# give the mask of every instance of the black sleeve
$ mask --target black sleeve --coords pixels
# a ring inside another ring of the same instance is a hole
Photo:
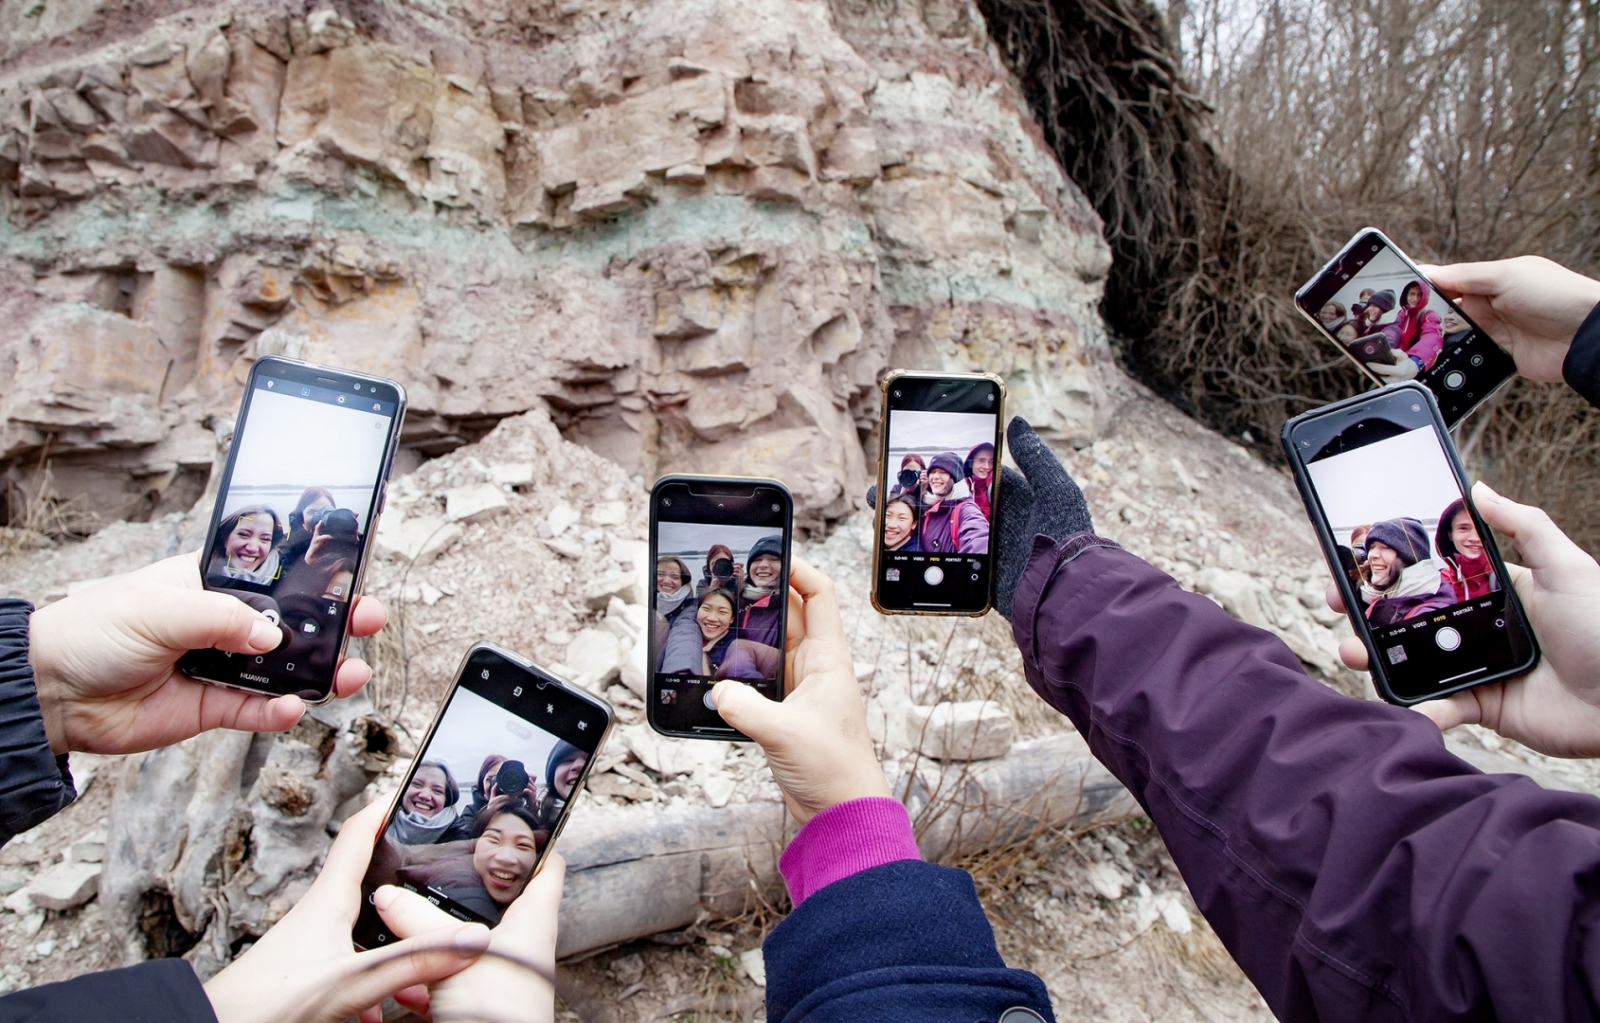
[[[830,884],[810,896],[770,933],[763,946],[767,985],[767,1019],[772,1023],[815,1019],[843,1023],[912,1019],[925,1023],[969,1023],[996,1020],[1010,1008],[1023,1007],[1054,1023],[1048,992],[1040,979],[1029,972],[1007,968],[997,949],[971,877],[964,871],[907,859],[871,868]]]
[[[51,817],[76,797],[65,755],[58,757],[51,752],[44,728],[29,659],[28,632],[32,606],[22,600],[0,599],[0,845]]]
[[[188,962],[181,959],[160,959],[117,970],[89,974],[67,981],[39,986],[0,998],[0,1023],[209,1023],[218,1023],[201,983]]]
[[[1571,387],[1593,406],[1600,407],[1600,305],[1597,305],[1589,314],[1574,336],[1563,364],[1563,377]]]

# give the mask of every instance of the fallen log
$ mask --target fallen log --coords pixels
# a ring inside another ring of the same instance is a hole
[[[562,904],[558,956],[568,957],[692,925],[706,912],[727,918],[750,910],[761,892],[777,881],[777,858],[796,828],[781,802],[754,802],[721,808],[691,807],[664,810],[641,803],[622,813],[589,815],[577,810],[557,845],[569,864],[566,891]],[[946,860],[1033,835],[1043,828],[1079,827],[1125,819],[1140,809],[1124,788],[1093,759],[1080,736],[1070,733],[1017,743],[1006,757],[966,764],[923,763],[898,782],[898,789],[917,827],[919,845],[926,860]]]

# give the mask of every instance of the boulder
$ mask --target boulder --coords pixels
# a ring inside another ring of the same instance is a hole
[[[459,524],[434,516],[418,516],[401,520],[393,512],[380,518],[375,551],[379,557],[408,560],[419,566],[427,565],[441,552],[448,549],[463,536],[464,530]]]
[[[614,571],[601,574],[584,587],[584,604],[592,610],[600,610],[608,607],[614,597],[626,604],[638,604],[640,600],[638,589],[637,573],[628,571]]]
[[[964,761],[985,760],[1004,756],[1012,746],[1014,730],[1009,714],[995,701],[942,702],[932,707],[914,707],[910,710],[907,726],[922,755],[941,761]]]
[[[481,483],[452,488],[445,493],[447,518],[454,522],[471,523],[497,516],[510,509],[503,489],[496,483]]]
[[[33,905],[41,909],[59,911],[75,908],[94,898],[103,868],[99,862],[81,863],[68,861],[48,868],[36,876],[25,889]]]
[[[563,661],[574,673],[573,683],[596,692],[603,692],[605,685],[619,677],[623,656],[620,641],[615,634],[595,628],[585,628],[579,632],[567,646]]]
[[[534,481],[534,468],[532,463],[509,463],[490,466],[491,479],[497,484],[514,488],[531,485]]]

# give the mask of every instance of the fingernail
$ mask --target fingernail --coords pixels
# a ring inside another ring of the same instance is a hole
[[[373,895],[373,905],[380,910],[385,910],[393,904],[398,894],[398,889],[390,885],[385,885],[378,888]]]
[[[264,652],[275,648],[281,640],[281,630],[264,619],[259,619],[252,624],[249,639],[249,646],[253,649]]]
[[[464,957],[474,957],[482,954],[488,949],[491,935],[489,929],[481,924],[470,924],[463,927],[456,933],[453,944],[456,951]]]

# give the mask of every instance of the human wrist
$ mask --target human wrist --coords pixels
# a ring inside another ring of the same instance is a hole
[[[820,889],[859,872],[899,860],[921,859],[908,814],[902,804],[886,794],[856,798],[836,804],[816,814],[804,825],[780,857],[779,868],[795,906]]]
[[[54,616],[46,608],[31,612],[28,623],[28,661],[33,673],[35,690],[47,739],[54,754],[59,755],[70,752],[70,743],[67,736],[64,705],[67,697],[67,689],[61,677],[54,654],[53,631]]]

